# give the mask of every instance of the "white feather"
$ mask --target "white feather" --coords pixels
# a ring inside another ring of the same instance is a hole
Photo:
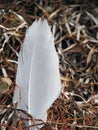
[[[46,20],[42,20],[42,22],[40,18],[40,20],[34,22],[28,30],[27,29],[26,35],[23,46],[21,48],[19,55],[18,62],[18,66],[16,78],[16,81],[17,85],[21,88],[16,88],[13,99],[13,103],[17,101],[18,103],[18,107],[27,111],[33,116],[33,118],[41,119],[44,121],[46,121],[47,117],[47,111],[49,108],[59,95],[60,94],[61,86],[59,70],[59,62],[57,54],[55,50],[54,43],[54,38],[51,31],[49,26]],[[21,98],[18,97],[20,97],[19,94],[21,91]]]

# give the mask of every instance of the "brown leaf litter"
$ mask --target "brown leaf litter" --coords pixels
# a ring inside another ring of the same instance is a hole
[[[19,50],[24,38],[26,29],[30,26],[35,19],[42,18],[46,18],[51,26],[51,28],[55,36],[55,46],[59,56],[60,64],[60,70],[62,86],[61,94],[60,95],[47,112],[48,112],[48,117],[46,122],[41,121],[41,124],[46,124],[41,130],[55,130],[78,130],[76,129],[87,130],[98,129],[98,10],[97,5],[98,7],[98,2],[85,0],[86,1],[74,0],[60,0],[54,1],[52,0],[48,1],[42,0],[42,2],[38,0],[33,0],[35,1],[29,0],[3,0],[3,2],[0,1],[0,130],[17,130],[28,129],[33,126],[38,124],[34,124],[34,119],[30,114],[25,111],[17,109],[17,104],[12,105],[12,100],[15,87],[15,77],[17,66],[17,62],[18,54]],[[32,123],[31,127],[26,125],[30,119]],[[24,114],[26,118],[24,120],[20,115]],[[41,120],[40,118],[36,120]]]

